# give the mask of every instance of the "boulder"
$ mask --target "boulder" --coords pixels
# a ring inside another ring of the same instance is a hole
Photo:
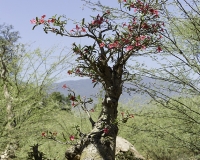
[[[130,154],[134,156],[132,156],[133,158],[133,160],[135,159],[136,160],[145,160],[145,158],[140,154],[139,153],[132,144],[125,139],[121,137],[117,136],[116,141],[116,157],[122,156],[123,158],[123,155],[126,160],[126,156],[128,153],[130,157]]]

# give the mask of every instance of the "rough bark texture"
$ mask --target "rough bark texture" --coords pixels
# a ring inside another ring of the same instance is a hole
[[[69,160],[109,160],[109,154],[106,158],[106,153],[104,154],[105,156],[104,158],[100,152],[99,154],[99,146],[94,146],[96,145],[89,143],[91,144],[87,145],[82,152],[81,154],[80,151],[81,150],[73,150],[78,146],[70,148],[66,153],[67,156],[67,152],[69,156],[70,150],[73,156],[69,157],[65,157]],[[145,159],[135,148],[132,144],[125,139],[121,137],[117,137],[116,140],[116,150],[115,155],[117,158],[117,160],[126,159],[135,160],[145,160]],[[73,151],[79,151],[77,153]],[[127,153],[129,153],[128,155],[127,157]],[[132,153],[131,156],[130,155],[130,153]],[[130,159],[129,157],[130,157],[132,158]]]
[[[74,160],[78,157],[75,156],[79,154],[80,160],[114,160],[115,158],[116,143],[116,139],[118,132],[118,128],[116,120],[117,118],[117,113],[118,101],[120,96],[122,92],[122,83],[121,76],[123,71],[122,70],[122,66],[113,67],[113,69],[112,69],[108,66],[104,68],[103,67],[104,75],[105,75],[103,84],[105,91],[105,95],[104,99],[102,103],[102,110],[97,122],[93,125],[91,132],[83,137],[81,142],[80,145],[76,146],[70,150],[69,149],[66,153],[66,158],[70,160]]]

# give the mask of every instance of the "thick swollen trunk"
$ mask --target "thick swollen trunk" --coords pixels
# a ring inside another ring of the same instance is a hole
[[[66,158],[69,160],[79,160],[77,159],[84,160],[115,160],[116,140],[118,129],[116,118],[117,118],[117,110],[118,102],[120,94],[116,95],[116,90],[112,90],[114,91],[107,91],[104,100],[102,104],[102,110],[97,122],[93,124],[93,126],[92,131],[88,134],[83,136],[82,139],[81,143],[73,148],[69,149],[66,153]],[[121,93],[121,87],[117,87],[120,91]]]
[[[81,160],[89,159],[102,160],[114,160],[115,158],[116,139],[118,131],[118,127],[116,122],[117,114],[117,108],[118,100],[111,98],[106,96],[106,97],[102,105],[103,108],[100,116],[98,120],[95,124],[92,130],[87,136],[87,142],[84,147],[80,157]]]

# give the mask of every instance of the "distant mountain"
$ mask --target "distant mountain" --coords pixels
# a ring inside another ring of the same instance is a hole
[[[93,101],[97,100],[95,97],[102,89],[101,85],[96,85],[93,89],[94,83],[92,83],[91,79],[85,79],[83,80],[76,80],[64,81],[59,83],[55,83],[53,86],[53,89],[51,89],[50,93],[53,92],[59,92],[67,96],[68,94],[67,89],[62,88],[64,84],[65,85],[69,87],[78,95],[89,97],[91,97],[95,100]],[[144,93],[131,91],[129,95],[127,92],[123,92],[120,98],[120,102],[126,102],[130,100],[133,100],[138,103],[142,103],[142,104],[147,102],[150,100],[150,96]],[[149,78],[144,77],[139,83],[147,86],[151,89],[158,90],[160,89],[159,86],[166,86],[164,87],[171,85],[169,82],[165,82],[158,80],[156,80]],[[177,95],[177,93],[172,92],[165,90],[163,90],[162,93],[167,94],[165,95],[172,96]],[[124,84],[125,88],[129,88],[131,90],[130,88],[135,88],[133,85],[129,84]]]

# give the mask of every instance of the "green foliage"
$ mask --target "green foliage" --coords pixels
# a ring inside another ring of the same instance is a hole
[[[54,103],[56,108],[57,107],[58,107],[62,109],[62,110],[66,110],[70,111],[71,109],[72,108],[68,106],[71,106],[71,102],[68,96],[65,96],[59,92],[54,92],[50,94],[46,100],[47,101],[50,103]]]
[[[120,136],[127,138],[139,151],[145,158],[149,159],[160,160],[171,160],[184,158],[189,159],[199,154],[199,149],[200,145],[199,140],[200,135],[199,118],[200,115],[199,110],[199,103],[200,105],[199,97],[179,98],[173,99],[165,105],[165,108],[163,108],[163,104],[154,103],[144,106],[139,110],[134,110],[134,120],[130,121],[123,125],[120,125]],[[179,100],[178,102],[175,100]]]
[[[116,160],[143,160],[140,158],[136,158],[133,152],[129,151],[125,152],[119,152],[119,153],[116,157],[115,156]]]

